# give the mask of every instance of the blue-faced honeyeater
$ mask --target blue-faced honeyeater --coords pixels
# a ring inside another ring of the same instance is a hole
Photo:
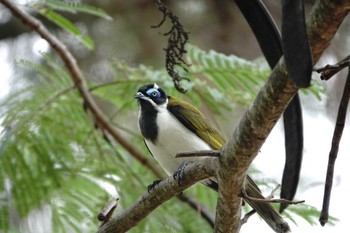
[[[149,84],[141,87],[134,97],[138,100],[140,109],[138,120],[139,127],[147,147],[150,152],[168,174],[169,175],[174,173],[184,161],[194,161],[201,158],[174,158],[180,152],[190,152],[202,150],[219,150],[224,145],[225,141],[224,137],[211,125],[209,121],[197,108],[186,102],[177,98],[168,95],[156,84]],[[252,201],[248,199],[244,200],[253,207],[275,232],[289,232],[290,230],[287,222],[285,222],[281,216],[269,203]],[[245,188],[246,194],[252,197],[262,199],[264,198],[257,186],[251,178],[247,176]],[[202,183],[216,190],[218,186],[214,179],[208,179]]]

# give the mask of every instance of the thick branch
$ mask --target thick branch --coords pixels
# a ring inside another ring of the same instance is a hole
[[[346,17],[350,9],[350,1],[346,0],[318,0],[310,13],[307,21],[307,25],[308,37],[309,37],[314,64],[318,61],[324,50],[328,47],[337,31],[344,18]]]
[[[213,176],[218,165],[218,158],[207,158],[195,163],[191,163],[184,168],[184,173],[186,174],[181,182],[181,184],[171,176],[162,181],[154,187],[150,193],[146,192],[134,203],[117,216],[118,217],[113,218],[99,229],[98,233],[111,233],[126,232],[133,227],[155,209],[166,201],[179,194],[187,188],[196,183],[206,178]]]
[[[289,79],[286,71],[284,61],[282,57],[278,64],[271,74],[268,80],[259,93],[257,97],[244,116],[228,142],[223,148],[222,153],[221,161],[217,176],[219,184],[219,193],[216,217],[215,232],[238,232],[240,228],[240,219],[241,199],[239,196],[244,183],[247,170],[263,144],[265,140],[288,104],[298,89]],[[308,32],[313,57],[313,61],[316,62],[327,47],[350,8],[350,2],[347,0],[324,0],[316,3],[307,22]]]

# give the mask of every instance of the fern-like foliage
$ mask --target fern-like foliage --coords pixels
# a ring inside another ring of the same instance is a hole
[[[29,85],[7,97],[1,104],[0,115],[3,131],[0,140],[0,231],[20,230],[20,226],[10,222],[11,213],[16,212],[19,219],[25,219],[32,211],[48,205],[54,232],[95,232],[98,225],[96,215],[110,198],[120,196],[120,208],[124,208],[134,202],[137,198],[155,178],[147,169],[137,162],[119,145],[104,139],[102,132],[95,127],[89,113],[84,110],[83,101],[75,89],[69,75],[55,58],[43,53],[44,63],[39,64],[26,60],[18,60],[19,65],[26,67],[32,71],[36,71],[36,75],[30,78],[37,80],[34,85]],[[188,86],[188,94],[180,96],[200,107],[206,106],[214,113],[219,113],[225,110],[229,110],[238,104],[247,106],[253,99],[269,73],[268,68],[263,63],[247,61],[234,56],[227,56],[213,51],[207,52],[189,45],[187,58],[191,64],[188,75],[192,81]],[[148,154],[136,126],[137,103],[132,96],[142,84],[156,82],[171,95],[179,96],[165,71],[143,66],[131,67],[120,61],[112,61],[111,70],[115,78],[107,83],[89,83],[90,90],[97,102],[111,121],[138,150]],[[130,232],[208,232],[212,229],[185,204],[179,205],[177,200],[172,200],[159,208]],[[200,186],[195,187],[185,192],[197,198],[214,211],[217,194]]]
[[[192,45],[188,46],[188,56],[187,58],[191,65],[189,69],[189,75],[193,77],[192,79],[201,79],[205,80],[212,97],[221,99],[223,98],[230,99],[237,103],[245,104],[246,105],[252,101],[256,95],[258,90],[263,84],[270,71],[267,65],[260,62],[251,62],[233,55],[227,56],[221,53],[214,51],[204,51]]]
[[[312,206],[305,204],[300,204],[302,205],[295,206],[291,206],[286,209],[286,213],[285,214],[294,224],[299,225],[296,221],[294,216],[300,216],[304,220],[311,225],[318,225],[319,221],[320,211],[316,208]],[[329,216],[329,220],[328,223],[332,226],[336,225],[334,224],[340,220],[332,216]]]
[[[73,23],[67,18],[59,13],[59,11],[73,13],[80,12],[104,18],[104,19],[111,20],[112,18],[103,10],[94,6],[77,2],[64,1],[50,0],[40,0],[31,2],[27,6],[58,26],[72,35],[79,41],[87,48],[91,50],[94,49],[94,42],[89,36],[85,34]]]
[[[10,229],[21,230],[19,225],[14,225],[10,223],[11,212],[16,211],[19,219],[23,219],[33,211],[39,209],[44,205],[50,207],[54,232],[95,232],[98,225],[96,217],[98,212],[111,197],[121,196],[121,207],[130,205],[146,188],[155,179],[144,167],[133,160],[119,145],[111,144],[103,139],[101,132],[95,128],[89,114],[84,111],[82,100],[73,86],[68,74],[52,56],[44,55],[46,65],[38,64],[25,60],[19,60],[20,64],[38,72],[35,78],[39,81],[23,90],[14,93],[2,102],[1,116],[3,120],[1,124],[4,128],[1,139],[0,162],[0,230],[6,232]],[[125,133],[125,137],[129,137],[139,149],[145,151],[143,143],[138,133],[133,129],[136,124],[136,102],[133,98],[133,94],[142,83],[134,81],[139,78],[138,73],[124,80],[117,76],[115,86],[107,86],[91,90],[96,93],[96,97],[108,95],[111,103],[115,110],[109,117],[119,117],[133,111],[134,123],[123,129]],[[176,208],[169,213],[174,211],[193,220],[192,229],[188,232],[195,232],[203,228],[202,224],[195,224],[201,219],[191,214],[188,207],[182,208],[177,207],[177,202],[171,201],[163,208],[155,212],[155,216],[142,223],[134,232],[144,232],[146,228],[156,232],[165,225],[183,232],[183,227],[190,229],[185,223],[185,219],[173,221],[173,214],[165,215],[169,208]],[[141,82],[152,81],[145,79]],[[209,225],[203,227],[209,229]]]

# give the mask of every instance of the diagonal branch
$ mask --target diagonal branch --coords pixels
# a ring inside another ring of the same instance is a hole
[[[213,176],[218,165],[218,158],[207,158],[195,163],[188,164],[184,169],[184,173],[186,174],[181,181],[181,184],[171,176],[158,183],[150,193],[146,192],[134,203],[129,207],[121,212],[117,217],[113,218],[99,229],[97,233],[111,233],[126,232],[137,224],[155,209],[166,201],[179,194],[187,188],[196,183],[206,178]]]

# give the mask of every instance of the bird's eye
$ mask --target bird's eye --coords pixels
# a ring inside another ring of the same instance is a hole
[[[155,98],[160,98],[161,96],[160,92],[156,89],[153,88],[147,91],[148,96]]]

